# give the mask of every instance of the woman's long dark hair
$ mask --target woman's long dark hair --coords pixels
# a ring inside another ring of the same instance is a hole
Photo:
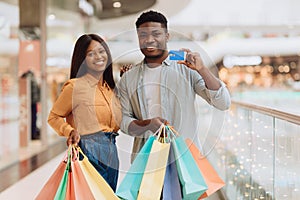
[[[71,63],[70,75],[70,79],[74,78],[78,78],[86,74],[87,72],[87,65],[85,60],[86,56],[87,50],[92,40],[98,41],[104,48],[107,54],[108,58],[107,65],[105,70],[103,74],[103,80],[106,81],[110,88],[114,89],[115,87],[115,83],[113,78],[112,57],[108,46],[104,40],[99,36],[95,34],[85,34],[81,36],[80,36],[76,42],[73,53]]]

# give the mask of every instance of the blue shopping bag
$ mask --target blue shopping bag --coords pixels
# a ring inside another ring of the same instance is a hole
[[[166,200],[181,200],[182,198],[181,186],[180,183],[176,166],[174,153],[171,144],[170,148],[168,160],[168,164],[166,170],[164,182],[163,191],[163,199]]]
[[[129,170],[126,174],[124,178],[117,189],[116,194],[119,197],[123,199],[130,200],[136,200],[137,198],[141,183],[144,173],[149,156],[155,137],[154,136],[150,136],[145,143],[133,162]]]
[[[172,147],[174,151],[176,162],[177,170],[179,177],[180,183],[181,181],[183,199],[193,199],[191,200],[197,199],[208,189],[207,185],[189,149],[184,140],[182,136],[178,136],[173,140],[172,141]]]

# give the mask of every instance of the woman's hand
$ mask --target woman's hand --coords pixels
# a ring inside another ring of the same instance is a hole
[[[77,146],[80,140],[80,136],[78,132],[76,131],[78,130],[72,130],[67,140],[67,144],[68,146],[74,144],[76,146]]]
[[[123,65],[120,69],[120,76],[121,78],[123,74],[127,71],[131,69],[133,65],[131,64],[127,64]]]

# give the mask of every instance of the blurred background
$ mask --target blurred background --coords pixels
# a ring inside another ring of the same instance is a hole
[[[233,106],[223,119],[223,123],[217,135],[212,134],[211,121],[216,111],[201,102],[198,107],[206,117],[201,120],[206,123],[203,127],[204,134],[202,141],[208,142],[218,137],[218,145],[213,144],[207,145],[216,147],[210,158],[215,167],[225,180],[227,184],[223,191],[222,198],[235,199],[300,199],[299,171],[300,159],[299,141],[300,107],[300,0],[229,0],[225,1],[219,0],[106,0],[0,0],[0,173],[1,177],[0,192],[15,184],[43,164],[65,150],[65,142],[47,125],[47,117],[52,104],[59,94],[62,84],[68,79],[72,50],[76,40],[82,33],[97,33],[106,39],[113,57],[115,78],[118,82],[120,67],[125,64],[133,64],[139,62],[143,57],[139,50],[135,28],[135,21],[142,11],[153,9],[162,12],[168,19],[171,38],[168,44],[169,49],[178,49],[184,47],[200,52],[205,63],[217,76],[227,84],[233,99]],[[34,163],[27,160],[54,147],[55,151],[40,159],[35,158]],[[9,176],[6,170],[12,169],[17,164],[17,173]],[[38,100],[33,100],[32,93],[37,90]],[[32,110],[33,105],[37,110]]]

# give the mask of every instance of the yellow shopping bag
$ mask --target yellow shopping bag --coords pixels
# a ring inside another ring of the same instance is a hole
[[[104,179],[93,166],[89,161],[87,157],[78,146],[77,149],[78,150],[81,155],[82,153],[83,159],[79,161],[79,165],[83,173],[91,191],[92,191],[93,195],[96,199],[104,199],[115,200],[119,200],[119,199],[115,194],[114,192]]]
[[[163,141],[154,140],[149,157],[147,163],[145,171],[141,184],[137,200],[159,200],[161,195],[164,181],[167,163],[170,147],[170,143],[166,143]]]

